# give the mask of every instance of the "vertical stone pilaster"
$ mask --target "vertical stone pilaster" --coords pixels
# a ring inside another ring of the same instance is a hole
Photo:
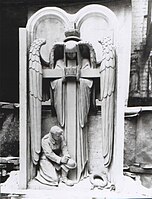
[[[22,189],[26,189],[27,187],[27,168],[28,170],[27,164],[28,160],[27,159],[27,136],[27,48],[26,33],[26,29],[24,28],[20,28],[19,31],[19,52],[20,56],[19,58],[20,70],[19,74],[20,78],[19,88],[20,92],[20,110],[19,114],[20,114],[19,118],[20,123],[19,127],[20,137],[20,165],[19,184],[19,188]]]

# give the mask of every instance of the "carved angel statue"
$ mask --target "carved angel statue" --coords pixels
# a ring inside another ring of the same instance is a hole
[[[99,66],[96,61],[95,51],[90,43],[81,41],[79,31],[73,30],[65,33],[66,38],[63,42],[54,44],[50,53],[50,62],[46,64],[50,70],[62,71],[61,77],[50,76],[51,101],[55,109],[58,122],[64,131],[64,135],[66,140],[69,153],[72,158],[76,162],[77,166],[71,173],[71,178],[76,180],[76,182],[88,175],[88,126],[87,124],[90,107],[94,104],[97,95],[93,95],[93,90],[96,89],[96,84],[93,77],[89,78],[88,75],[83,75],[85,70],[85,74],[91,69],[99,68],[99,73],[98,77],[100,80],[100,93],[102,120],[101,119],[102,128],[100,132],[103,136],[102,140],[104,163],[107,168],[110,164],[112,159],[114,132],[114,128],[115,80],[116,69],[115,56],[115,51],[110,38],[105,38],[102,43],[100,41],[101,47],[102,59]],[[39,156],[41,149],[41,114],[42,92],[42,71],[44,61],[42,59],[40,52],[41,46],[46,42],[42,39],[36,39],[31,46],[29,54],[29,93],[30,115],[30,119],[31,123],[30,127],[31,137],[31,147],[33,164],[38,165]]]

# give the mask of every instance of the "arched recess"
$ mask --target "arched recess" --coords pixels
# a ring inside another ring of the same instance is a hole
[[[80,30],[82,40],[85,40],[90,42],[93,46],[95,50],[97,58],[97,61],[101,60],[101,46],[98,41],[102,41],[104,37],[110,37],[112,40],[114,45],[116,46],[117,44],[117,29],[118,23],[117,19],[115,15],[110,9],[106,7],[101,5],[93,4],[94,5],[89,5],[83,8],[76,13],[75,23],[77,28]]]
[[[57,42],[61,42],[64,40],[65,36],[64,34],[67,29],[68,29],[70,22],[68,18],[67,13],[63,10],[59,8],[55,7],[47,7],[41,9],[33,15],[32,16],[28,21],[26,28],[27,30],[28,44],[28,48],[34,40],[38,38],[44,38],[46,41],[46,45],[44,45],[41,49],[41,54],[44,59],[44,60],[49,61],[49,54],[54,43]]]

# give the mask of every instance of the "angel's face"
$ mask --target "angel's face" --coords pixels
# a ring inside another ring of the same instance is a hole
[[[76,52],[68,52],[67,55],[68,59],[72,60],[76,58]]]

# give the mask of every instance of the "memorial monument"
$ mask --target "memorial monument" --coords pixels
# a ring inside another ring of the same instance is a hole
[[[56,123],[62,129],[70,156],[76,163],[76,167],[70,171],[69,178],[76,183],[88,176],[92,173],[92,179],[97,176],[101,177],[106,181],[102,187],[106,186],[108,181],[116,185],[117,188],[118,181],[123,175],[123,115],[124,97],[120,86],[123,80],[120,76],[122,54],[118,52],[118,28],[117,19],[113,12],[104,6],[98,5],[90,5],[83,8],[75,14],[69,14],[60,8],[54,7],[43,8],[35,13],[28,21],[26,28],[20,29],[20,90],[20,100],[21,104],[20,113],[20,134],[21,138],[20,153],[21,164],[20,171],[20,188],[27,188],[30,181],[35,178],[39,170],[42,145],[41,141],[42,137],[42,107],[43,101],[49,100],[50,105],[55,111]],[[97,146],[102,149],[102,156],[103,162],[100,161],[96,163],[100,169],[92,171],[89,168],[89,158],[88,133],[90,126],[88,118],[91,111],[96,112],[98,106],[101,109],[100,130],[96,126],[92,129],[102,136],[101,145]],[[50,116],[50,124],[52,119]]]

